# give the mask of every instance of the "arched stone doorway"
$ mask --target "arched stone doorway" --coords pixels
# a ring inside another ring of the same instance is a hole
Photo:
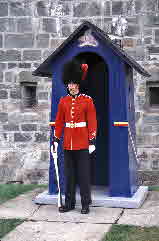
[[[108,186],[109,175],[108,171],[109,153],[109,147],[108,124],[109,105],[108,100],[108,69],[106,64],[102,57],[101,57],[95,53],[91,52],[82,52],[74,58],[78,59],[81,63],[87,63],[89,67],[88,72],[86,78],[82,83],[81,88],[81,92],[92,97],[96,108],[98,127],[96,142],[96,151],[90,155],[91,163],[91,184],[97,186],[101,185]]]

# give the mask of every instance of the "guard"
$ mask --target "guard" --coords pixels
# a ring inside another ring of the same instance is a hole
[[[51,149],[53,156],[57,156],[57,147],[64,128],[64,141],[63,145],[64,151],[64,168],[66,185],[65,188],[65,205],[59,208],[59,212],[66,212],[74,209],[76,201],[75,197],[76,195],[76,185],[78,180],[79,185],[80,189],[81,203],[82,207],[81,212],[83,214],[89,213],[89,206],[91,202],[90,179],[90,169],[89,154],[95,150],[95,141],[97,128],[96,111],[91,97],[81,93],[80,88],[81,83],[83,82],[87,74],[88,68],[88,64],[81,64],[75,60],[72,60],[64,65],[63,73],[62,78],[63,82],[66,86],[69,94],[66,96],[61,98],[58,107],[55,123],[54,140]]]

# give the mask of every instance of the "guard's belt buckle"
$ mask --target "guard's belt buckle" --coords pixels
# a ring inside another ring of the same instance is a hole
[[[75,123],[70,123],[70,128],[75,128],[76,127]]]

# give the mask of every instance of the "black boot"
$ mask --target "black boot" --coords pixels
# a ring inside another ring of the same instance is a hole
[[[84,205],[83,207],[82,205],[81,214],[88,214],[90,210],[89,209],[89,205]]]
[[[70,205],[71,204],[66,204],[60,207],[59,208],[59,212],[63,213],[66,212],[70,211],[74,209],[75,209],[75,205],[74,204]]]

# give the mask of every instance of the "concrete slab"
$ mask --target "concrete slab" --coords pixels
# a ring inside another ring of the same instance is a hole
[[[97,187],[93,187],[92,192],[92,202],[93,200],[92,206],[111,207],[131,208],[139,208],[143,203],[147,195],[148,191],[148,187],[144,186],[140,186],[137,191],[131,198],[121,197],[109,197],[108,192],[106,189],[106,188]],[[46,191],[36,196],[36,197],[34,201],[35,203],[40,204],[57,204],[57,195],[49,195],[48,191]],[[80,205],[80,198],[79,191],[77,191],[76,197],[77,205]],[[64,197],[63,195],[63,199],[64,201]]]
[[[104,224],[114,223],[118,218],[122,212],[122,209],[118,208],[114,208],[96,207],[92,207],[90,208],[90,212],[88,215],[84,215],[80,213],[81,207],[77,207],[76,209],[66,213],[59,213],[56,205],[45,205],[43,206],[42,206],[32,215],[31,219],[33,220],[37,220],[41,221],[43,220],[47,221],[64,222],[70,222],[75,223],[79,222],[92,223],[106,223]]]
[[[148,196],[145,202],[141,208],[139,209],[125,209],[123,214],[119,220],[118,223],[119,224],[133,225],[140,226],[159,226],[159,192],[149,192]]]
[[[32,200],[34,199],[37,194],[38,194],[39,190],[33,190],[33,191],[22,194],[19,196],[4,203],[5,204],[0,205],[0,218],[25,218],[30,217],[37,209],[38,211],[39,205],[35,205]]]
[[[105,225],[105,224],[88,224],[63,223],[41,222],[25,222],[19,226],[13,231],[7,235],[1,240],[4,241],[36,241],[34,240],[41,241],[97,241],[101,240],[106,232],[108,232],[111,226],[110,224]]]

